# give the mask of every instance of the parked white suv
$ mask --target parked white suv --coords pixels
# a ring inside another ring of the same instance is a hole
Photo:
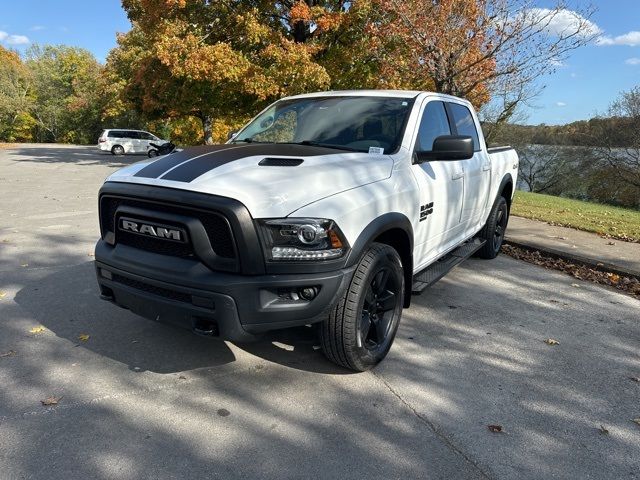
[[[126,153],[146,153],[153,148],[150,143],[160,144],[167,142],[148,132],[140,130],[122,129],[105,129],[102,133],[98,140],[98,148],[103,151],[109,151],[114,155],[122,155]]]

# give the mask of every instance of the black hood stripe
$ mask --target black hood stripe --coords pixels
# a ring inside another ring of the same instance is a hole
[[[230,149],[231,145],[223,145],[224,149],[218,148],[212,151],[213,155],[199,155],[182,164],[175,164],[173,169],[162,175],[160,179],[174,181],[189,182],[212,170],[225,164],[251,156],[288,156],[303,157],[334,154],[339,151],[328,148],[302,145],[274,144],[247,144],[245,145],[235,145]]]
[[[219,145],[215,146],[201,146],[192,148],[161,157],[147,165],[135,174],[134,177],[153,178],[157,178],[171,169],[185,162],[197,157],[214,153],[219,150],[231,147],[228,145]]]

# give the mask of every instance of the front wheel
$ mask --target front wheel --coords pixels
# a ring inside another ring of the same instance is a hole
[[[365,254],[356,269],[348,289],[333,308],[328,319],[321,324],[320,336],[323,352],[332,362],[355,371],[365,371],[373,367],[385,358],[392,345],[401,317],[405,287],[402,263],[396,250],[387,245],[374,243]]]
[[[498,255],[503,242],[508,220],[508,216],[509,212],[507,202],[505,198],[500,196],[495,202],[485,225],[478,235],[478,238],[485,240],[485,244],[477,253],[478,256],[485,259],[493,259]]]

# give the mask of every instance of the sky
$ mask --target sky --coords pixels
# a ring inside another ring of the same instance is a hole
[[[574,52],[550,75],[540,80],[545,87],[541,93],[526,110],[525,124],[562,124],[590,118],[597,114],[606,112],[608,105],[622,92],[640,85],[640,0],[601,0],[585,1],[575,0],[570,8],[594,6],[597,10],[591,18],[591,31],[598,37],[595,42]],[[126,32],[131,26],[118,0],[0,0],[0,45],[23,52],[33,44],[63,44],[83,47],[92,52],[103,63],[110,49],[116,45],[116,32]],[[572,23],[572,9],[559,16],[554,28],[561,30]],[[541,9],[550,6],[550,0],[540,0],[536,2]]]

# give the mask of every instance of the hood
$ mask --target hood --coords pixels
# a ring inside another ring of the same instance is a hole
[[[277,144],[226,144],[224,145],[193,147],[161,157],[153,161],[140,162],[119,170],[107,178],[107,181],[143,184],[193,191],[233,198],[243,203],[254,218],[283,217],[304,206],[323,198],[370,183],[390,178],[394,161],[387,155],[344,151],[313,146]]]

